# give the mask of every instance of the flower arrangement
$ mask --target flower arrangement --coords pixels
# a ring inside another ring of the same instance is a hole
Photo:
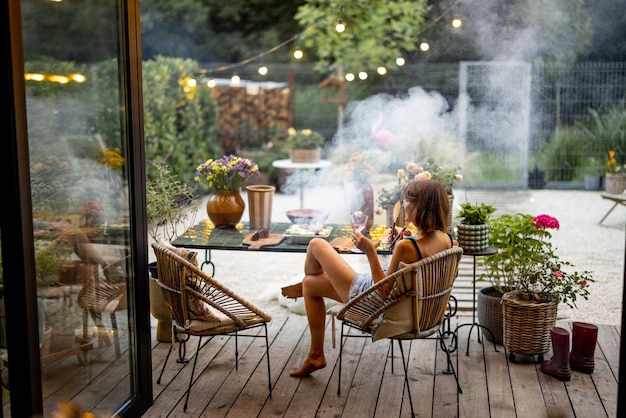
[[[343,174],[346,174],[352,178],[355,183],[361,184],[368,183],[370,178],[376,171],[375,167],[367,161],[367,154],[363,153],[353,153],[351,156],[349,161],[342,169]]]
[[[195,179],[196,182],[205,182],[210,188],[218,190],[239,190],[247,179],[259,174],[259,168],[257,164],[248,159],[243,158],[230,154],[232,155],[222,157],[218,159],[208,159],[205,163],[201,164],[196,168]]]
[[[589,295],[588,286],[593,280],[590,272],[569,271],[573,266],[570,262],[559,259],[550,241],[552,236],[548,229],[560,229],[558,219],[545,214],[534,216],[518,213],[514,215],[505,214],[489,221],[489,244],[499,250],[497,254],[485,257],[481,261],[486,271],[481,275],[480,280],[489,280],[494,288],[501,294],[512,289],[524,292],[529,300],[553,300],[565,303],[573,308],[578,297],[587,299]]]
[[[622,168],[617,162],[615,151],[609,149],[608,154],[608,158],[606,162],[607,172],[613,174],[615,174],[620,173]]]
[[[299,131],[292,127],[288,128],[288,134],[287,141],[289,145],[292,149],[313,149],[320,148],[324,143],[324,137],[319,133],[310,129],[303,129]]]
[[[439,182],[445,187],[448,194],[452,194],[452,190],[453,184],[462,180],[462,176],[460,173],[460,167],[443,165],[436,164],[432,158],[427,158],[419,165],[414,162],[408,162],[404,168],[397,171],[398,184],[390,189],[382,189],[377,201],[381,208],[386,209],[389,205],[393,205],[398,201],[402,202],[406,186],[413,181],[423,179],[432,179]]]
[[[97,201],[93,200],[88,200],[85,205],[80,205],[77,209],[78,214],[81,216],[81,226],[86,227],[92,227],[100,225],[103,221],[104,214],[101,212],[100,207]]]

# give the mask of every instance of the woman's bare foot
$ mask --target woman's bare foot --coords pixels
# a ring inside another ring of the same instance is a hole
[[[320,358],[315,358],[315,359],[307,357],[307,358],[299,369],[294,371],[290,372],[290,376],[295,377],[304,377],[308,376],[315,371],[326,367],[326,362],[323,356]]]
[[[302,284],[301,282],[296,284],[284,287],[281,290],[282,295],[285,297],[294,299],[303,296],[302,291]]]

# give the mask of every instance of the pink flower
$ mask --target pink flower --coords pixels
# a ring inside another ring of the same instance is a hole
[[[559,229],[560,226],[558,220],[555,218],[545,214],[542,214],[537,216],[533,219],[533,223],[537,229],[543,230],[546,229]]]
[[[406,168],[408,172],[412,173],[416,173],[420,172],[419,167],[414,163],[412,162],[410,162],[406,164]]]
[[[416,181],[421,180],[428,180],[432,178],[432,176],[430,172],[426,171],[417,175],[415,178]]]
[[[562,272],[560,271],[556,271],[555,274],[557,277],[562,278],[563,276]]]
[[[397,172],[397,174],[398,178],[403,179],[407,176],[406,175],[404,169],[399,169]]]
[[[585,287],[589,285],[587,281],[583,279],[581,282],[584,287],[585,285]]]

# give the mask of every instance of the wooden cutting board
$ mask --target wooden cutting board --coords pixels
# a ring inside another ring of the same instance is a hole
[[[279,244],[284,238],[284,234],[278,234],[270,233],[267,238],[261,238],[255,241],[252,240],[252,237],[256,231],[246,235],[242,241],[242,243],[249,246],[248,249],[251,250],[257,250],[264,246],[270,246]]]

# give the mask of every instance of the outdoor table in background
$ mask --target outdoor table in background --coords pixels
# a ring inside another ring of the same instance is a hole
[[[327,160],[320,160],[316,162],[308,163],[301,163],[293,162],[289,159],[283,159],[279,160],[272,161],[272,166],[277,168],[288,169],[292,169],[298,172],[300,187],[300,208],[304,208],[304,176],[302,172],[304,170],[315,170],[324,168],[328,168],[332,166],[331,162]]]

